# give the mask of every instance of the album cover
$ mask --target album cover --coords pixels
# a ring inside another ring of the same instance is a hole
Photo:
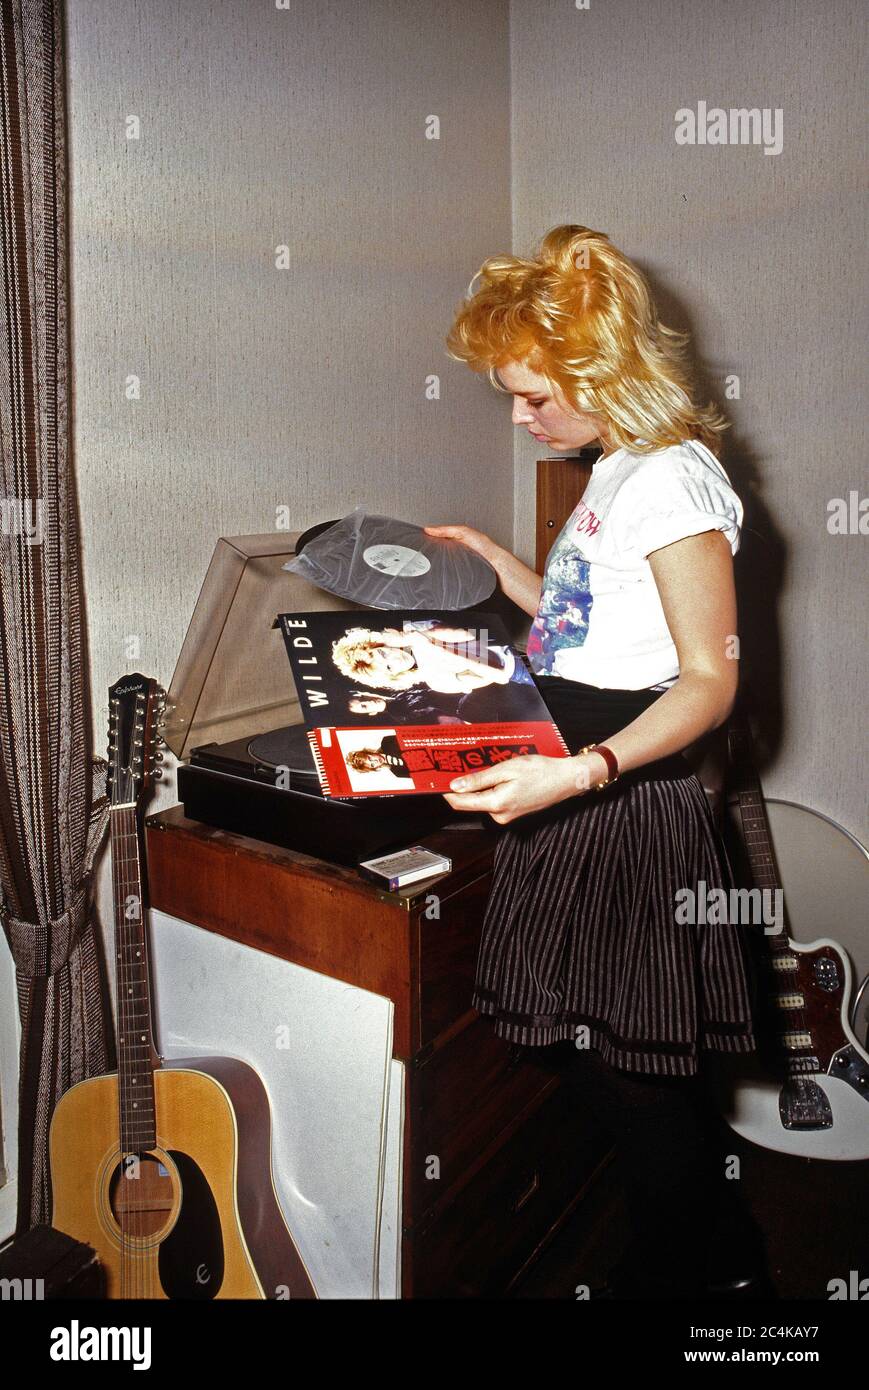
[[[454,614],[420,611],[381,613],[361,611],[278,614],[323,793],[328,796],[354,797],[445,792],[455,777],[522,755],[570,756],[521,653],[511,645],[499,616],[476,612],[474,628],[456,625]]]

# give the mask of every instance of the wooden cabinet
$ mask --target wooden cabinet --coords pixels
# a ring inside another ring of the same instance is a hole
[[[538,574],[543,574],[548,554],[564,524],[576,507],[583,494],[591,476],[593,462],[601,452],[597,446],[581,449],[578,455],[565,458],[549,458],[538,460],[536,478],[536,530],[535,567]]]
[[[402,1206],[402,1292],[404,1297],[476,1297],[503,1294],[536,1256],[593,1181],[609,1156],[584,1122],[575,1092],[560,1080],[568,1044],[544,1049],[516,1047],[497,1037],[490,1022],[469,1006],[497,827],[444,830],[425,838],[426,845],[451,855],[451,873],[395,893],[384,891],[349,869],[191,821],[176,806],[145,821],[151,906],[198,926],[392,999],[394,1006],[393,1055],[406,1063]]]

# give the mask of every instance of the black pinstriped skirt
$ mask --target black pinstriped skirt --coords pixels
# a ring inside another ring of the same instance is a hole
[[[733,1053],[755,1051],[750,958],[741,926],[678,924],[676,891],[734,887],[730,868],[701,783],[680,754],[623,775],[611,788],[577,797],[503,826],[494,853],[493,879],[483,923],[472,1004],[481,1014],[493,1017],[496,1034],[519,1044],[545,1045],[579,1035],[611,1065],[630,1071],[683,1076],[697,1073],[701,1048]],[[601,691],[556,677],[537,676],[536,681],[571,751],[613,735],[659,697],[659,691]]]

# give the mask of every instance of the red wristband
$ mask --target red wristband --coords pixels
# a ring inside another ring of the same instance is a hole
[[[603,744],[593,745],[592,751],[599,753],[603,758],[607,766],[608,772],[608,782],[614,782],[619,776],[619,765],[616,757],[609,747]]]
[[[610,748],[603,744],[593,744],[580,749],[580,754],[597,753],[603,758],[607,768],[608,776],[603,782],[596,784],[595,789],[600,789],[611,784],[619,777],[619,768],[617,758]]]

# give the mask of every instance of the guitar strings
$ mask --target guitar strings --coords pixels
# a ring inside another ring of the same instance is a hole
[[[805,1004],[805,991],[802,985],[801,961],[792,948],[786,915],[783,934],[768,938],[765,965],[773,998],[784,992],[797,998],[798,1004],[773,1016],[776,1039],[784,1060],[786,1074],[791,1081],[798,1081],[817,1072],[817,1068],[801,1067],[799,1054],[808,1051],[804,1044],[789,1050],[786,1036],[808,1035],[810,1039],[807,1061],[814,1056],[814,1041]],[[781,890],[781,880],[771,838],[760,778],[753,767],[740,797],[744,836],[755,883],[759,889]],[[776,969],[775,960],[784,960],[795,955],[794,964],[785,969]]]
[[[128,985],[126,962],[125,921],[125,878],[123,858],[123,812],[117,809],[112,812],[113,822],[112,849],[115,899],[118,1005],[118,1050],[119,1174],[117,1183],[118,1203],[118,1223],[121,1235],[121,1299],[133,1297],[130,1276],[132,1272],[128,1205],[127,1196],[130,1169],[127,1164],[127,1098],[125,1085],[127,1018],[126,1002]]]
[[[135,807],[127,812],[130,822],[128,843],[132,849],[132,857],[130,861],[134,867],[134,884],[138,891],[138,915],[131,923],[131,934],[139,952],[140,966],[136,966],[131,944],[130,971],[138,970],[138,982],[140,987],[145,978],[146,965],[144,939],[145,924],[138,833]],[[150,1298],[154,1296],[153,1280],[154,1274],[150,1248],[144,1245],[148,1224],[148,1205],[142,1201],[138,1209],[138,1244],[137,1252],[141,1274],[144,1279],[144,1296]],[[142,1025],[148,1057],[148,1066],[150,1071],[151,1061],[149,1040],[151,1020],[147,1010]],[[143,1004],[149,1002],[149,991],[141,988],[138,992],[138,1003]],[[156,1143],[156,1095],[150,1112],[153,1117],[154,1138]],[[140,1182],[148,1170],[145,1165],[144,1156],[140,1152]],[[137,1112],[139,1124],[143,1123],[141,1106],[142,1096],[138,1095],[139,1108]]]
[[[134,948],[138,942],[137,926],[141,925],[143,912],[138,864],[136,812],[134,807],[124,810],[125,829],[124,844],[125,904],[134,888],[139,890],[133,917],[124,912],[125,930],[125,950],[128,983],[126,1042],[127,1063],[125,1072],[128,1137],[136,1155],[134,1199],[129,1205],[131,1209],[130,1225],[133,1242],[131,1249],[137,1297],[150,1297],[149,1281],[150,1263],[143,1245],[146,1218],[145,1205],[141,1198],[146,1171],[140,1131],[143,1120],[140,1092],[132,1089],[138,1080],[137,1058],[139,1022],[133,1016],[133,1007],[142,1004],[141,991],[136,989],[138,982]]]
[[[126,1298],[126,1276],[127,1272],[125,1222],[122,1206],[124,1167],[124,1136],[123,1073],[121,1052],[122,1038],[123,957],[122,930],[123,915],[120,910],[119,882],[120,878],[119,849],[116,836],[117,810],[110,806],[110,848],[115,930],[118,1033],[118,1061],[117,1084],[119,1157],[120,1170],[117,1188],[121,1209],[118,1213],[118,1225],[120,1233],[120,1298]],[[112,774],[113,788],[117,795],[118,777],[118,730],[115,726],[115,746],[112,755]]]
[[[132,1066],[132,1025],[131,1004],[135,1001],[133,945],[138,943],[140,951],[140,971],[145,968],[144,943],[144,916],[141,896],[139,850],[135,807],[117,806],[112,808],[111,865],[115,901],[119,1039],[118,1094],[119,1152],[120,1164],[118,1188],[121,1259],[121,1298],[153,1295],[151,1261],[144,1243],[147,1221],[145,1202],[128,1201],[126,1183],[143,1180],[142,1155],[138,1148],[138,1126],[142,1120],[142,1114],[129,1091],[127,1074]],[[132,924],[127,917],[126,905],[130,887],[139,887],[136,918]],[[120,738],[116,729],[115,749],[112,756],[114,785],[118,787]],[[133,1143],[133,1152],[128,1156],[136,1159],[132,1178],[126,1163],[126,1143]],[[135,756],[135,718],[130,740],[130,759]],[[128,872],[131,865],[135,867],[135,883],[131,885]],[[146,1048],[150,1022],[146,1018],[145,1023]],[[127,852],[131,842],[134,850],[132,857]]]

